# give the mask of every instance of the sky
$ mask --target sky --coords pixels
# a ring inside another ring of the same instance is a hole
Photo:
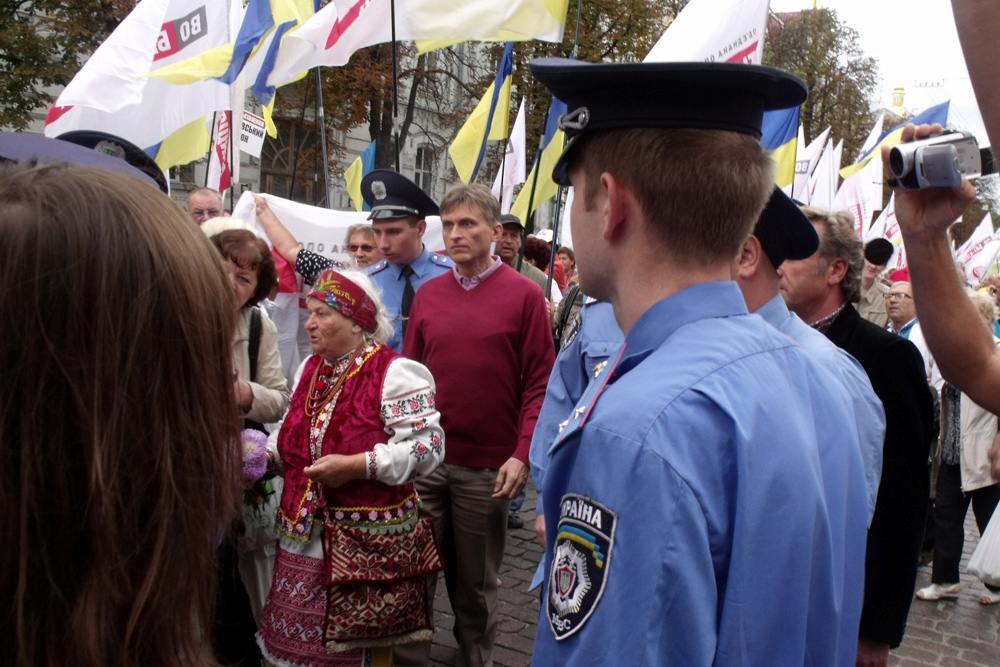
[[[951,99],[949,124],[974,132],[984,146],[987,141],[968,77],[953,19],[950,0],[817,0],[817,7],[835,10],[840,19],[858,31],[863,54],[876,58],[879,66],[880,83],[874,104],[875,108],[892,106],[892,88],[901,85],[905,88],[904,105],[911,114],[947,99]],[[813,0],[771,0],[771,12],[787,12],[813,8]]]

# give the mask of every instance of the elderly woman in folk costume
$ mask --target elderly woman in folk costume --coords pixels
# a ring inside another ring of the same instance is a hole
[[[303,364],[289,410],[278,435],[278,450],[284,469],[284,488],[278,515],[279,548],[271,591],[259,622],[258,641],[268,662],[277,665],[336,665],[391,664],[391,646],[429,639],[432,632],[428,614],[427,577],[442,567],[430,525],[418,520],[418,501],[412,481],[433,471],[444,458],[444,440],[434,400],[434,380],[423,365],[401,357],[383,345],[392,328],[371,282],[362,274],[329,270],[322,272],[308,296],[306,329],[314,352]]]

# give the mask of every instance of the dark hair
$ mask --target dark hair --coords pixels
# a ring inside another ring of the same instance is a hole
[[[265,298],[277,283],[277,270],[267,244],[253,233],[247,230],[238,229],[224,231],[212,236],[211,240],[219,251],[223,258],[231,261],[243,269],[256,272],[258,282],[255,291],[242,307],[254,306]]]
[[[574,251],[570,248],[566,246],[563,246],[558,249],[556,255],[563,254],[567,256],[572,261],[575,267],[575,255]]]
[[[205,651],[215,600],[215,548],[222,528],[238,509],[240,477],[239,418],[232,390],[231,339],[234,323],[231,289],[211,244],[167,196],[132,177],[94,168],[63,166],[16,166],[0,169],[0,366],[5,376],[0,388],[0,530],[6,545],[0,553],[0,634],[0,665],[196,665],[212,661]]]
[[[525,240],[524,249],[524,257],[537,267],[546,271],[551,260],[551,246],[546,242],[536,237],[530,236]]]

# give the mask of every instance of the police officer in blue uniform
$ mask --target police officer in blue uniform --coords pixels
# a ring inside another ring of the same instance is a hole
[[[454,264],[450,258],[427,250],[422,241],[426,227],[425,216],[439,214],[438,205],[415,184],[404,176],[390,170],[380,169],[371,172],[364,177],[361,184],[362,196],[371,209],[370,217],[377,242],[384,259],[366,270],[381,291],[383,300],[393,320],[394,331],[387,344],[401,353],[405,327],[416,291],[428,280],[451,270]]]
[[[847,664],[853,657],[856,623],[830,592],[861,576],[829,553],[830,542],[850,530],[865,530],[831,520],[828,504],[824,475],[840,475],[852,506],[864,508],[864,486],[847,484],[850,476],[862,475],[857,451],[827,452],[836,466],[827,474],[818,444],[821,431],[840,429],[852,416],[842,401],[826,401],[842,388],[795,343],[749,312],[737,285],[730,280],[732,263],[773,189],[773,165],[758,141],[763,111],[800,105],[807,93],[800,80],[768,67],[705,63],[586,64],[566,59],[533,60],[532,71],[569,109],[559,121],[567,142],[552,176],[577,191],[570,217],[583,290],[611,303],[626,341],[586,390],[548,451],[542,491],[546,528],[545,580],[533,661],[537,665],[756,665]]]
[[[391,170],[377,169],[366,175],[361,184],[362,196],[370,208],[370,216],[377,243],[384,259],[365,270],[381,291],[382,299],[393,322],[393,333],[387,344],[401,353],[406,322],[416,291],[428,280],[451,270],[453,263],[449,257],[428,251],[421,240],[426,229],[425,216],[439,214],[438,205],[411,180]],[[279,252],[310,285],[323,270],[336,267],[332,260],[303,248],[274,215],[263,198],[256,196],[256,210],[259,223]]]

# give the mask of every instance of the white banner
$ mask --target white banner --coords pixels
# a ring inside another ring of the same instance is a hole
[[[679,14],[646,56],[644,62],[697,61],[752,64],[761,63],[769,0],[692,0]]]

